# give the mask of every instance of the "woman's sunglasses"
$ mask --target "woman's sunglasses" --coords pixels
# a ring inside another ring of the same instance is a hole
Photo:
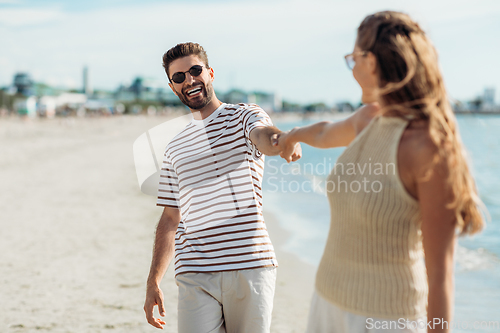
[[[204,66],[197,65],[193,65],[188,71],[184,72],[177,72],[172,75],[172,79],[171,80],[175,83],[180,84],[184,82],[186,77],[185,73],[189,73],[192,77],[196,77],[200,75],[202,73],[203,67]]]

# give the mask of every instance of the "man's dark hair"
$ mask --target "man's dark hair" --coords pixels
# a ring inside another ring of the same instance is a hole
[[[188,42],[178,44],[167,51],[163,56],[163,66],[170,82],[169,68],[170,64],[175,60],[184,57],[192,55],[196,55],[204,62],[206,67],[209,68],[208,58],[206,53],[202,46],[196,43]]]

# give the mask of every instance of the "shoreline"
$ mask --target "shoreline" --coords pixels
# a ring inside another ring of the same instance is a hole
[[[276,284],[271,332],[281,332],[285,333],[300,332],[304,332],[306,328],[310,304],[314,288],[315,274],[317,268],[303,261],[293,254],[282,249],[282,248],[289,238],[291,233],[280,226],[277,218],[269,212],[266,212],[264,204],[264,218],[271,240],[273,244],[279,265]]]

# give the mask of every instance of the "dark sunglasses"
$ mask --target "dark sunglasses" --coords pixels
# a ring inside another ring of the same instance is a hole
[[[184,82],[186,77],[185,73],[189,73],[192,77],[196,77],[200,75],[202,73],[203,67],[204,66],[197,65],[193,65],[188,71],[184,72],[177,72],[172,75],[172,79],[170,80],[175,83],[180,84]]]

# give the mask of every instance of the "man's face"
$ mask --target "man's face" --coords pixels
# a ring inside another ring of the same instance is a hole
[[[173,91],[179,98],[183,104],[194,110],[198,110],[202,109],[212,101],[214,94],[212,83],[214,77],[212,68],[207,69],[201,59],[194,55],[184,57],[175,60],[169,65],[170,81],[175,72],[185,72],[185,80],[181,83],[176,83],[172,81],[169,85]],[[193,77],[189,72],[190,68],[195,65],[199,65],[203,67],[201,74]]]

